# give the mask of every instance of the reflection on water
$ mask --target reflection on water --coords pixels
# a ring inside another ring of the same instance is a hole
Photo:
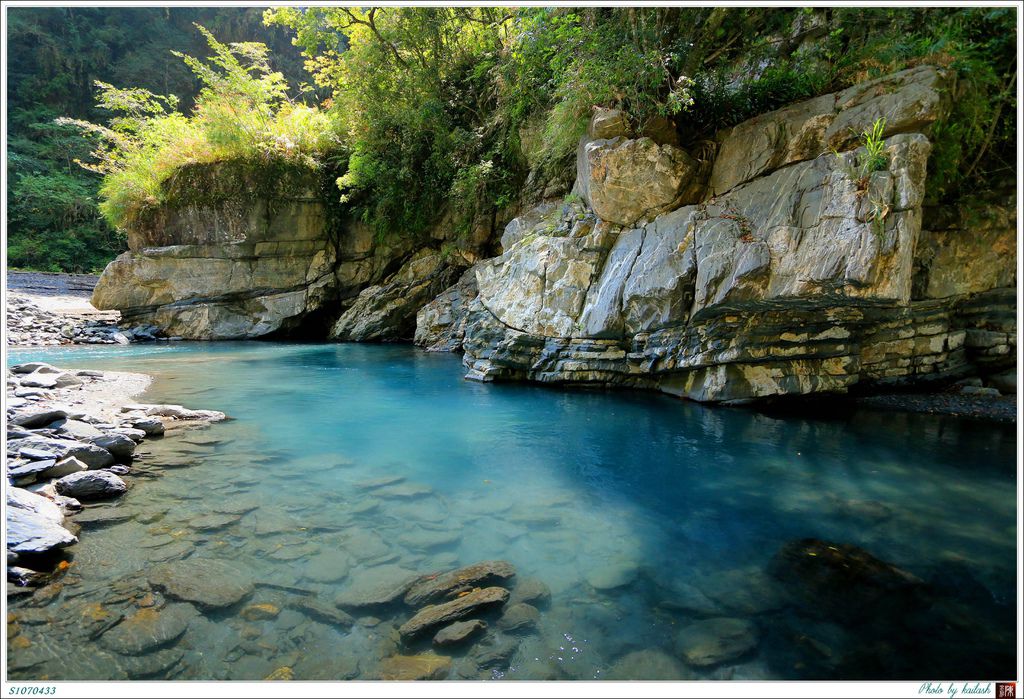
[[[12,600],[18,634],[9,651],[10,672],[17,679],[261,679],[270,675],[309,679],[379,678],[383,657],[427,650],[429,641],[402,647],[396,629],[416,611],[398,605],[339,609],[334,601],[377,579],[435,572],[492,558],[510,561],[522,580],[551,590],[550,603],[516,629],[492,613],[482,641],[452,652],[451,678],[618,679],[972,678],[1013,675],[1015,576],[1014,429],[922,415],[860,412],[842,420],[777,419],[749,410],[712,408],[647,394],[562,391],[464,382],[458,358],[385,345],[192,344],[15,352],[11,361],[41,359],[65,366],[146,371],[157,378],[146,399],[224,411],[238,419],[144,445],[128,497],[110,506],[91,508],[67,577],[31,599]],[[166,569],[208,582],[203,594],[228,600],[170,601],[146,581]],[[236,601],[207,564],[212,557],[254,581]],[[831,563],[807,563],[819,550],[801,539],[822,540]],[[860,548],[827,549],[828,542]]]

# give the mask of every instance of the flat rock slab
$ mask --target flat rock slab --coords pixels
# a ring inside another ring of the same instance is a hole
[[[376,497],[391,499],[412,499],[424,497],[433,494],[433,489],[426,485],[408,482],[398,483],[398,484],[381,487],[374,490],[373,492]]]
[[[204,609],[217,609],[234,605],[251,595],[254,589],[251,573],[237,563],[207,558],[195,558],[184,562],[167,563],[153,568],[148,577],[151,585],[172,598],[193,603]],[[165,551],[167,547],[156,551]]]
[[[76,420],[68,418],[57,421],[50,427],[56,429],[76,440],[87,440],[103,436],[103,432],[90,424]]]
[[[47,363],[39,362],[29,362],[15,365],[10,368],[11,373],[18,374],[28,374],[39,371],[41,373],[61,373],[61,370]]]
[[[692,672],[676,659],[659,650],[650,649],[631,652],[619,659],[609,668],[606,678],[613,680],[681,680],[696,679]]]
[[[442,647],[459,645],[489,628],[487,624],[484,620],[475,619],[471,620],[456,622],[438,631],[433,640],[434,645]]]
[[[425,653],[417,656],[403,656],[399,655],[388,657],[381,661],[379,669],[380,679],[390,681],[440,680],[446,679],[451,668],[451,658],[430,653]]]
[[[489,643],[487,640],[475,647],[469,657],[470,661],[480,670],[494,669],[503,670],[509,667],[513,658],[519,647],[520,643],[518,639],[507,637],[501,640],[491,638]]]
[[[330,583],[339,581],[347,577],[352,566],[352,560],[345,552],[335,550],[320,553],[305,561],[303,572],[304,577],[316,582]]]
[[[261,505],[260,501],[256,496],[250,495],[241,495],[239,496],[229,496],[212,505],[212,510],[217,513],[242,515],[256,509]]]
[[[425,632],[461,619],[478,611],[505,604],[509,597],[509,592],[501,587],[489,587],[475,590],[446,603],[425,607],[399,628],[399,632],[403,639],[413,638]]]
[[[290,603],[294,609],[304,614],[314,621],[343,628],[350,628],[356,622],[352,616],[337,608],[311,597],[299,597]]]
[[[457,544],[462,538],[460,533],[456,531],[434,530],[420,528],[402,535],[397,539],[401,545],[411,550],[424,552],[438,549],[451,547]]]
[[[595,589],[601,591],[607,591],[630,585],[636,578],[639,571],[637,564],[631,561],[613,561],[605,565],[589,572],[585,576],[588,583]]]
[[[386,476],[368,480],[361,481],[356,483],[354,487],[364,490],[372,490],[378,488],[403,482],[406,480],[404,476]]]
[[[270,559],[282,561],[293,561],[314,556],[320,552],[321,547],[313,542],[308,542],[303,544],[282,544],[268,555]]]
[[[361,608],[392,603],[401,598],[418,577],[415,572],[396,565],[381,565],[353,574],[352,583],[348,588],[340,593],[336,599],[336,605],[345,608]]]
[[[127,675],[131,679],[168,679],[167,675],[175,668],[184,656],[184,650],[172,647],[149,652],[139,657],[129,657],[119,658],[117,664]]]
[[[195,546],[187,541],[179,541],[151,549],[147,553],[147,558],[152,562],[178,561],[187,557],[195,551]]]
[[[344,548],[351,555],[360,561],[368,561],[385,557],[391,553],[391,548],[380,535],[370,529],[357,529],[347,534],[344,539]]]
[[[706,667],[737,659],[756,647],[758,640],[757,628],[751,623],[740,619],[718,617],[695,622],[681,629],[678,636],[678,650],[688,664],[699,667]]]
[[[186,631],[191,620],[196,616],[196,611],[188,604],[171,604],[161,609],[149,608],[141,609],[125,619],[102,635],[99,642],[106,648],[125,655],[140,655],[176,640]]]
[[[417,607],[427,604],[440,602],[449,599],[462,592],[485,586],[504,582],[515,575],[515,567],[505,561],[495,560],[481,562],[439,575],[425,577],[415,583],[406,595],[405,602],[411,606]]]
[[[77,537],[62,526],[64,515],[56,504],[44,497],[23,489],[11,486],[7,488],[6,504],[7,540],[6,544],[8,549],[17,553],[41,553],[68,546],[77,542]]]
[[[136,512],[123,508],[101,507],[90,507],[74,515],[73,521],[78,524],[96,527],[100,527],[129,521],[135,518]]]
[[[193,528],[202,531],[211,531],[223,529],[235,523],[240,519],[239,515],[213,513],[201,515],[191,520],[187,523]]]

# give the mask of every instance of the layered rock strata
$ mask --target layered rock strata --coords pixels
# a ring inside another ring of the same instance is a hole
[[[581,146],[576,191],[584,202],[546,202],[509,224],[502,239],[504,254],[474,266],[478,295],[467,303],[468,283],[449,290],[421,315],[416,341],[425,346],[463,347],[468,379],[571,383],[592,382],[653,388],[701,401],[740,401],[777,395],[846,390],[861,382],[890,383],[992,371],[1012,365],[1015,348],[1015,223],[1011,209],[994,207],[987,223],[957,220],[938,230],[922,230],[929,126],[944,109],[943,75],[931,67],[920,67],[766,114],[721,133],[702,202],[667,210],[624,202],[619,212],[595,203],[594,143],[593,135],[622,128],[621,123],[599,112]],[[885,118],[885,167],[867,172],[857,134]],[[682,185],[653,158],[636,158],[628,167],[645,172],[637,181],[668,181],[667,191],[698,190],[701,182]]]
[[[164,201],[133,222],[128,229],[129,250],[107,266],[91,298],[96,308],[121,310],[123,324],[152,324],[166,335],[205,340],[244,339],[276,335],[300,335],[351,340],[412,339],[416,311],[457,279],[466,265],[439,255],[444,236],[415,244],[397,237],[389,243],[378,240],[367,226],[331,213],[321,192],[318,173],[293,169],[272,177],[249,164],[229,163],[185,167],[165,184]]]

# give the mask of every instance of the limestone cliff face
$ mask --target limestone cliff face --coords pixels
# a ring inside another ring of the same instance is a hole
[[[290,181],[262,189],[236,169],[226,165],[189,168],[168,184],[168,198],[176,204],[158,208],[128,230],[129,250],[107,266],[94,292],[92,304],[102,309],[119,309],[127,320],[153,323],[169,335],[200,339],[241,339],[267,334],[298,320],[318,304],[332,281],[337,252],[324,235],[326,214],[313,177],[291,172]]]
[[[616,116],[599,112],[579,147],[577,203],[544,202],[508,225],[502,238],[503,254],[475,265],[476,293],[463,281],[421,312],[416,341],[425,346],[464,349],[469,378],[483,380],[524,379],[545,382],[596,382],[649,387],[703,401],[736,401],[782,394],[845,390],[857,382],[888,382],[956,375],[981,366],[1012,366],[1014,347],[1015,223],[1011,213],[995,214],[984,224],[955,220],[941,230],[922,230],[929,125],[942,113],[944,76],[931,67],[920,67],[766,114],[719,134],[716,159],[702,168],[676,146],[629,138]],[[884,117],[886,169],[866,174],[858,171],[857,135]]]
[[[100,309],[119,309],[126,320],[157,325],[166,335],[205,340],[242,339],[295,332],[322,338],[332,326],[334,338],[357,340],[412,339],[416,310],[457,279],[463,267],[449,265],[430,244],[404,242],[378,243],[369,228],[356,222],[331,220],[313,172],[292,171],[264,179],[249,165],[227,163],[183,169],[167,185],[167,202],[128,230],[129,250],[107,266],[94,292],[93,303]]]

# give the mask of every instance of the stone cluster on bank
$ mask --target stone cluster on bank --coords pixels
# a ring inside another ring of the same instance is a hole
[[[7,298],[7,343],[14,346],[54,346],[70,344],[112,344],[125,345],[135,342],[182,339],[175,337],[166,337],[158,327],[149,324],[123,328],[118,326],[119,312],[96,314],[96,318],[56,312],[42,308],[30,299],[10,292]]]
[[[192,410],[180,406],[129,403],[117,406],[108,394],[101,400],[105,383],[117,383],[117,374],[86,370],[69,372],[39,361],[12,366],[7,373],[6,449],[7,503],[7,580],[19,586],[43,584],[61,569],[60,550],[78,542],[75,523],[67,521],[87,503],[120,497],[128,491],[137,444],[148,438],[163,436],[167,429],[208,423],[227,419],[220,411]]]

